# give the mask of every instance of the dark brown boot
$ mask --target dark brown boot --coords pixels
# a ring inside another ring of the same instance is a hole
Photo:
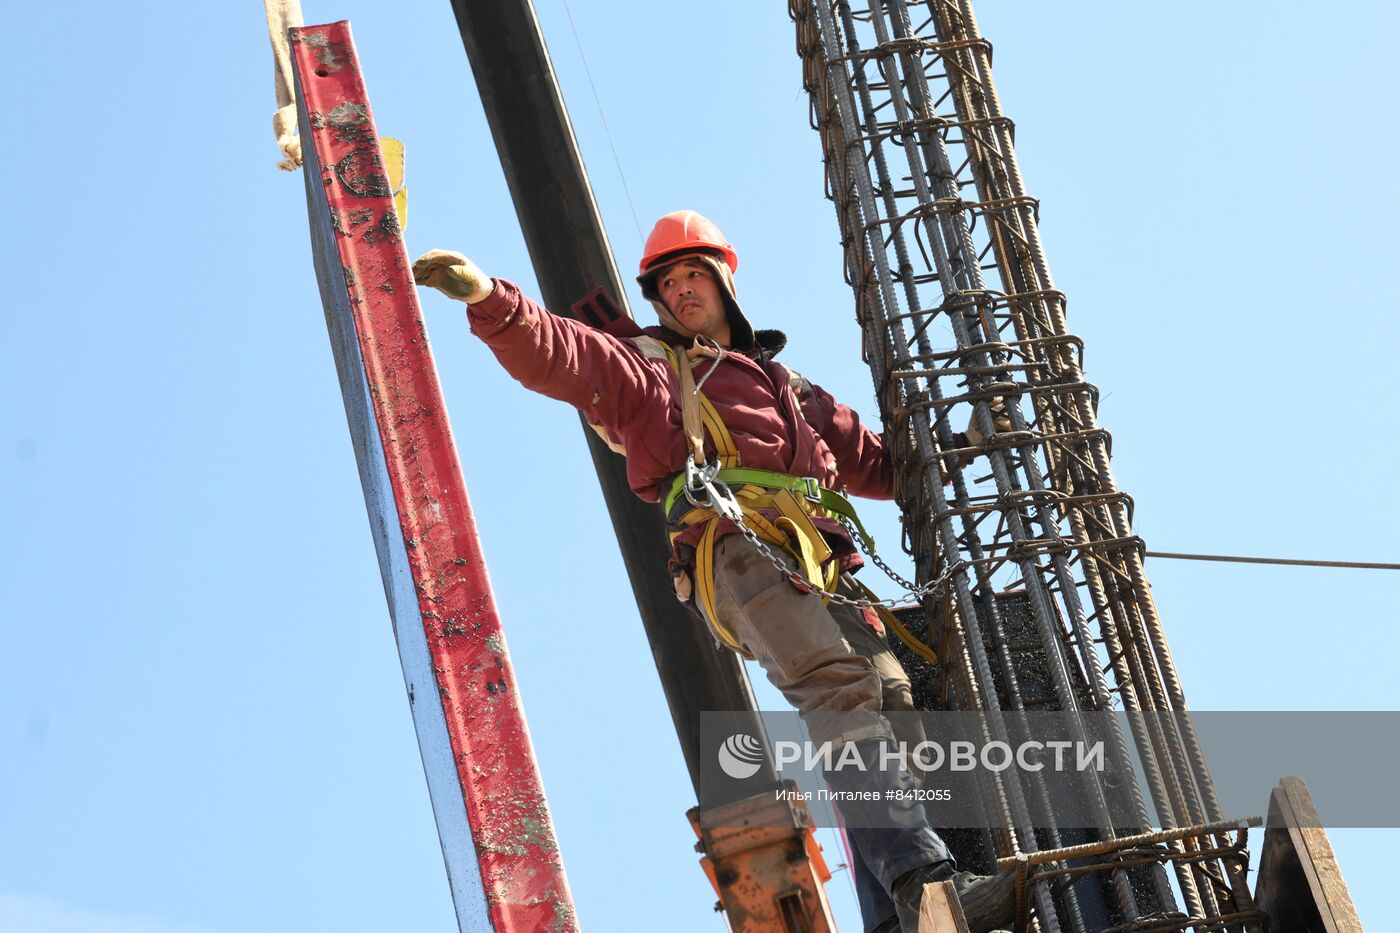
[[[946,862],[913,870],[896,881],[892,894],[904,933],[918,933],[918,921],[924,885],[952,879],[964,915],[971,933],[985,933],[1010,928],[1015,918],[1015,873],[1012,869],[992,876],[977,875],[969,872],[955,872]]]
[[[899,877],[894,884],[891,893],[895,905],[900,928],[904,933],[918,933],[919,919],[924,885],[943,881],[954,877],[955,870],[951,862],[944,861],[915,869]]]
[[[1010,929],[1015,919],[1015,870],[1007,870],[991,876],[976,875],[966,872],[957,873],[952,879],[969,928],[974,933],[988,933],[993,930]]]

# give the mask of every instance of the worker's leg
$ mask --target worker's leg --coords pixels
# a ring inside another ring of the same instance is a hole
[[[882,688],[879,673],[869,659],[854,651],[818,596],[797,590],[750,541],[733,534],[717,542],[715,561],[715,608],[719,625],[728,630],[748,654],[760,663],[772,684],[799,710],[815,741],[836,743],[891,736],[890,726],[881,714]],[[774,548],[773,553],[795,568],[792,557]]]
[[[896,908],[889,894],[862,857],[859,848],[851,838],[848,830],[850,869],[865,933],[895,929]]]
[[[927,738],[921,719],[916,714],[909,677],[887,641],[871,624],[867,616],[874,611],[833,603],[826,607],[854,652],[869,659],[881,680],[881,712],[901,714],[889,718],[895,737],[905,749],[914,749]],[[844,595],[858,598],[864,595],[850,576],[843,574],[839,592]],[[913,769],[916,784],[921,775],[918,769]]]
[[[865,610],[832,602],[826,607],[853,651],[870,660],[881,681],[881,712],[898,714],[888,718],[896,739],[905,750],[912,749],[927,739],[923,726],[915,712],[910,681],[907,674],[885,639],[871,624]],[[896,911],[894,902],[878,882],[853,844],[852,873],[867,933],[883,923],[892,924]],[[860,596],[861,592],[848,576],[843,575],[840,591],[843,595]],[[915,786],[921,783],[922,772],[915,768],[909,768]]]
[[[918,867],[951,859],[944,844],[927,824],[921,804],[912,799],[912,783],[906,768],[880,766],[883,754],[893,740],[890,724],[881,714],[884,696],[881,675],[870,659],[854,650],[819,597],[796,589],[753,544],[738,536],[727,536],[716,547],[715,580],[717,620],[764,669],[770,681],[799,710],[815,743],[831,742],[837,761],[846,743],[853,743],[865,767],[832,769],[826,775],[834,790],[874,796],[876,803],[846,803],[841,807],[848,823],[848,837],[887,894],[898,877]]]

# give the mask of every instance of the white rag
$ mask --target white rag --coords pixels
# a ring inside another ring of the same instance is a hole
[[[289,28],[304,25],[299,0],[265,0],[265,9],[274,61],[276,99],[278,108],[273,117],[273,125],[278,144],[286,158],[277,167],[285,171],[294,171],[302,165],[301,142],[296,134],[298,122],[292,65],[288,34]]]

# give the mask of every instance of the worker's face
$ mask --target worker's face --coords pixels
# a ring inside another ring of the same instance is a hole
[[[729,345],[731,335],[722,292],[712,269],[701,260],[687,259],[676,263],[661,272],[656,279],[657,292],[668,311],[685,336],[706,335],[723,345]]]

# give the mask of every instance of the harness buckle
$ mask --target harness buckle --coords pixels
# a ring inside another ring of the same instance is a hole
[[[802,487],[801,491],[806,499],[817,504],[821,504],[822,500],[822,488],[818,480],[813,477],[799,477],[798,479]]]

